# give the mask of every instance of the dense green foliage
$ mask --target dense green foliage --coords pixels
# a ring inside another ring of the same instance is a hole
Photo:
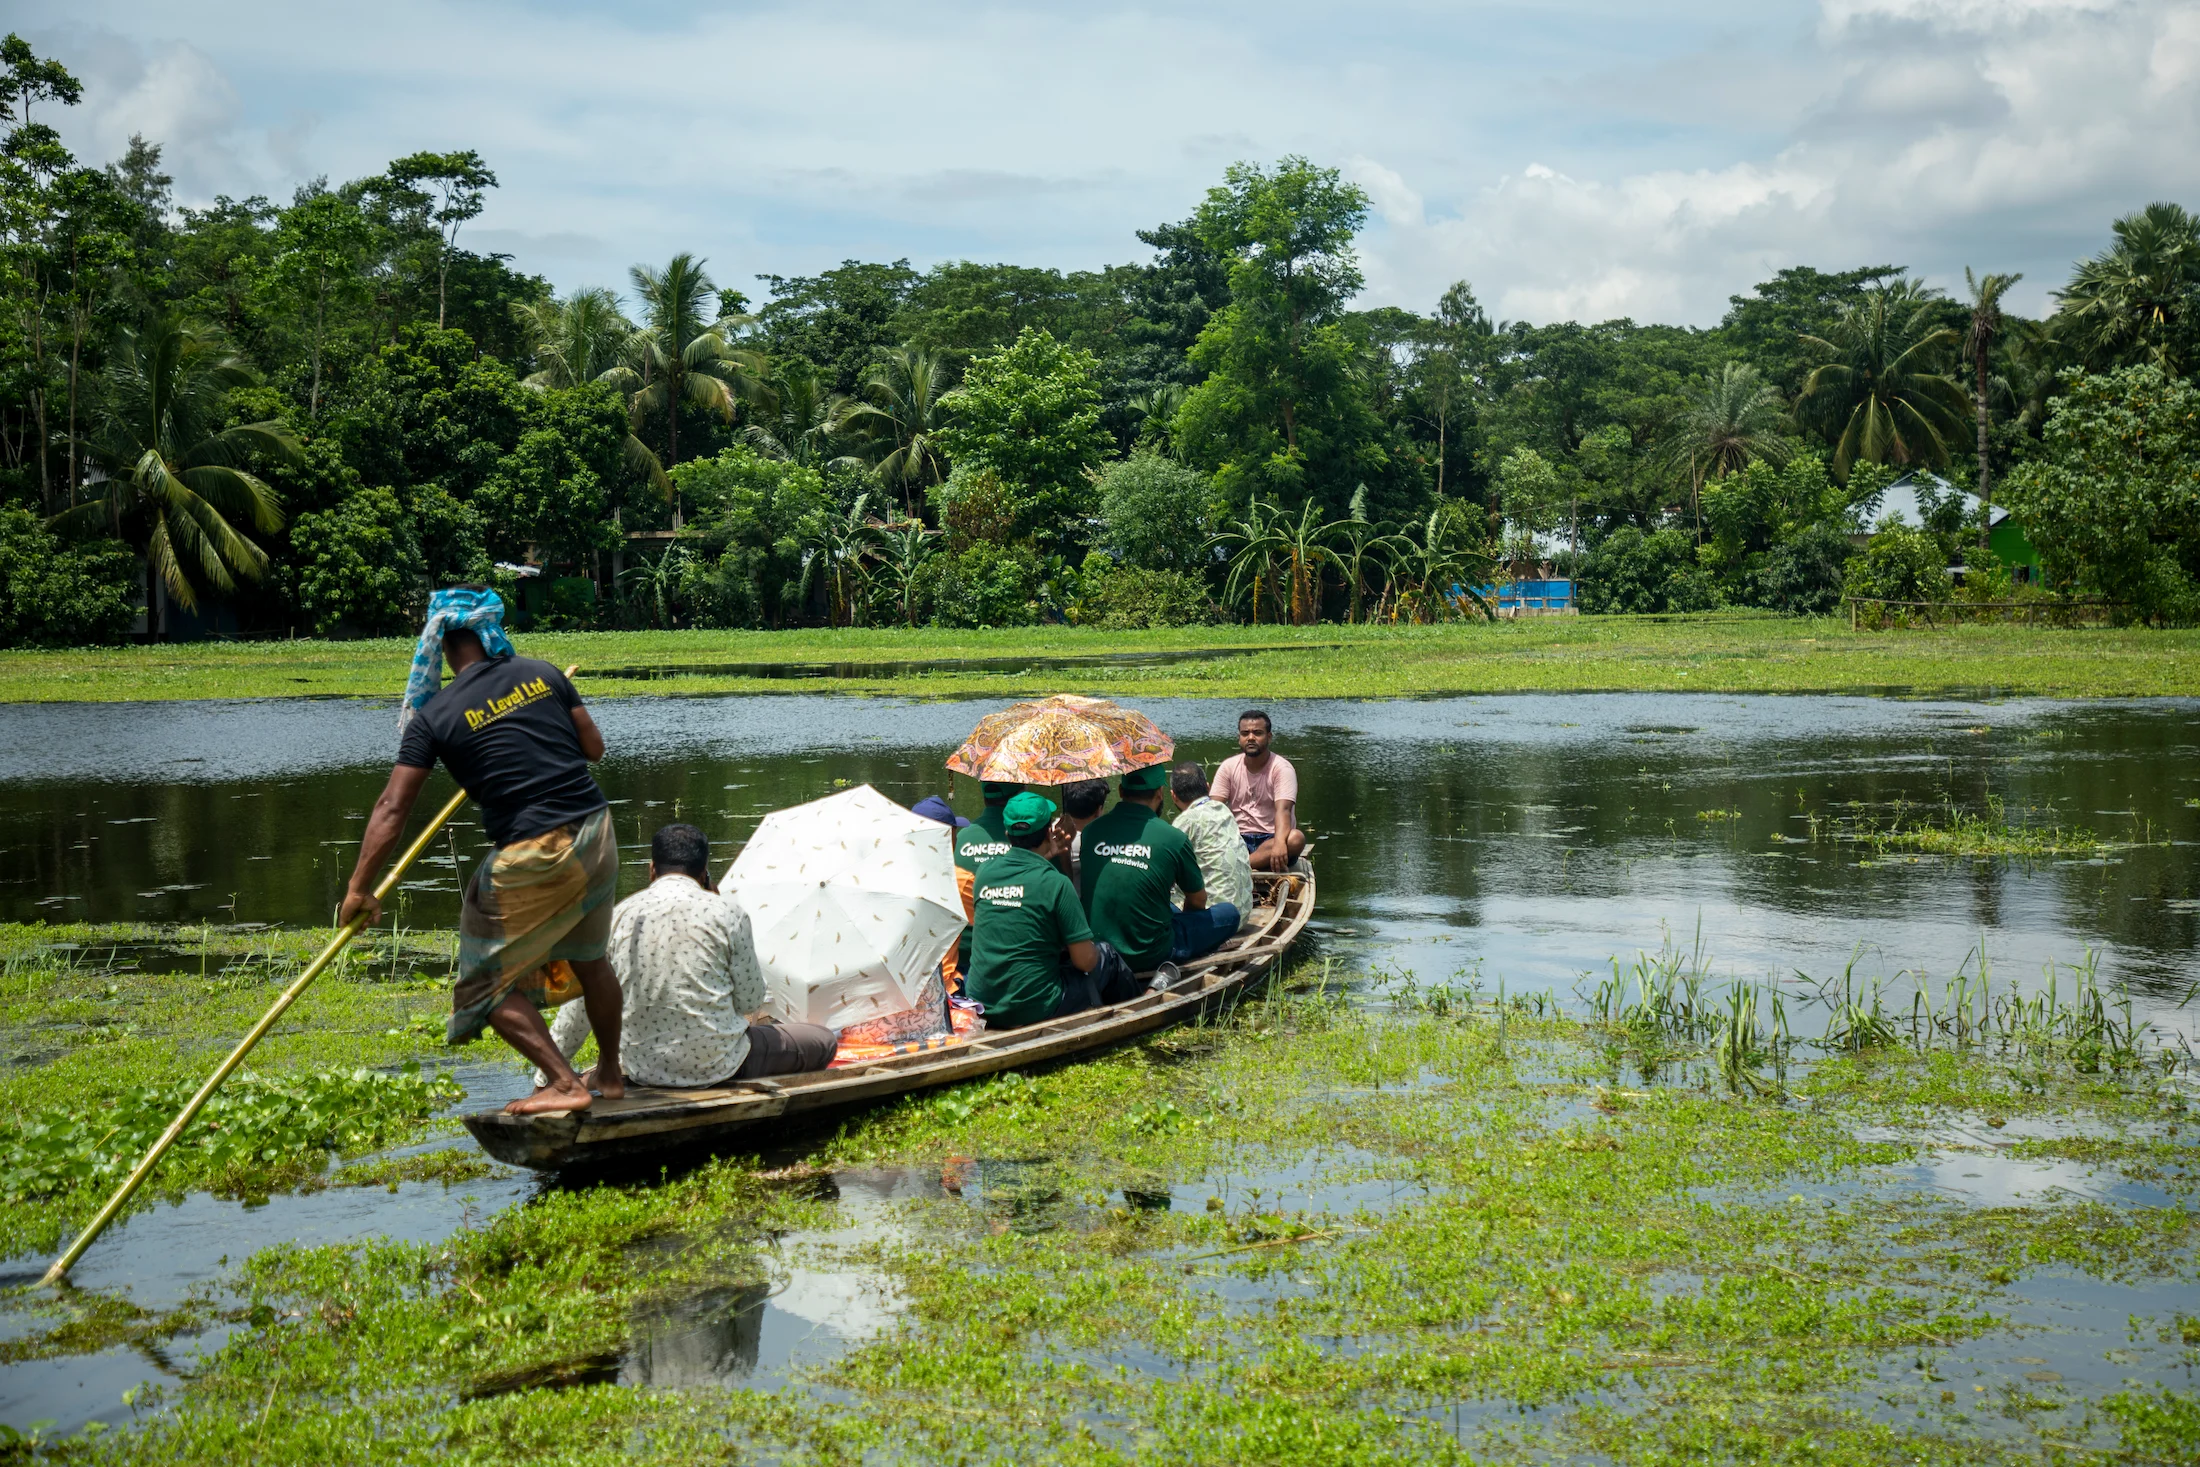
[[[1980,514],[1925,528],[1971,587],[2104,599],[2154,622],[2200,616],[2173,487],[2192,460],[2185,434],[2123,447],[2093,406],[2055,427],[2060,397],[2102,401],[2092,378],[2143,365],[2172,397],[2200,361],[2200,223],[2167,202],[2124,217],[2041,322],[2005,313],[2011,274],[1972,275],[1969,301],[1948,298],[1892,264],[1833,271],[1793,265],[1736,297],[1720,325],[1493,321],[1463,280],[1422,312],[1357,306],[1366,197],[1335,170],[1299,157],[1234,165],[1184,219],[1135,231],[1146,260],[1073,273],[1027,265],[848,261],[812,276],[756,275],[751,293],[726,283],[741,264],[688,251],[570,294],[460,241],[494,201],[495,169],[472,150],[424,151],[342,184],[178,208],[157,142],[139,138],[104,168],[72,157],[50,120],[81,97],[73,75],[16,38],[0,63],[0,501],[29,517],[6,532],[39,563],[7,575],[0,640],[19,644],[116,639],[138,614],[154,636],[390,633],[437,583],[496,580],[527,619],[564,626],[761,627],[1058,622],[1428,620],[1483,614],[1492,581],[1575,576],[1583,610],[1835,609],[1892,474],[1928,469],[2015,507],[2049,584],[2006,587]],[[1094,553],[1148,577],[1112,576]]]

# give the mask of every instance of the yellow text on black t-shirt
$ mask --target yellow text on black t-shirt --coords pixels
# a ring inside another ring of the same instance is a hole
[[[469,730],[476,730],[502,717],[512,711],[553,695],[546,679],[538,678],[519,684],[505,696],[489,698],[482,707],[464,709],[464,716]]]

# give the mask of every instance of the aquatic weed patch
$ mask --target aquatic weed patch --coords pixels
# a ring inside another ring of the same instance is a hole
[[[357,1153],[411,1138],[428,1117],[463,1094],[447,1076],[426,1076],[414,1067],[395,1073],[360,1070],[275,1076],[239,1075],[217,1092],[170,1151],[148,1186],[152,1195],[173,1197],[192,1189],[253,1199],[320,1174],[332,1153]],[[0,1118],[0,1205],[23,1226],[10,1230],[9,1254],[48,1248],[128,1173],[188,1100],[194,1086],[129,1089],[106,1105],[49,1107],[24,1116]]]
[[[2124,1348],[2126,1386],[2045,1385],[2005,1371],[1954,1375],[1961,1358],[2098,1348],[2019,1319],[2035,1285],[2078,1276],[2149,1288],[2190,1282],[2196,1238],[2188,1210],[2050,1197],[2036,1206],[1982,1206],[1920,1190],[1910,1178],[1959,1121],[1962,1136],[1993,1135],[2010,1063],[1989,1046],[1798,1053],[1783,1091],[1731,1087],[1711,1060],[1723,1007],[1699,992],[1693,1055],[1644,1080],[1602,1025],[1469,984],[1396,986],[1387,1006],[1358,1006],[1305,972],[1214,1021],[1064,1065],[909,1099],[861,1116],[782,1174],[724,1161],[651,1184],[559,1188],[440,1244],[275,1249],[255,1256],[215,1299],[235,1333],[163,1415],[100,1445],[118,1460],[409,1461],[440,1453],[488,1463],[575,1460],[606,1439],[635,1461],[1429,1462],[1608,1455],[1630,1461],[1961,1462],[2034,1460],[2054,1442],[2142,1459],[2176,1434],[2182,1315]],[[844,1253],[907,1301],[895,1324],[767,1390],[614,1386],[651,1302],[756,1286],[799,1261],[778,1238],[836,1215],[821,1174],[855,1165],[910,1179],[893,1228]],[[2159,1069],[2079,1068],[2060,1053],[2027,1081],[2083,1135],[2024,1137],[2107,1169],[2181,1166],[2158,1106]]]

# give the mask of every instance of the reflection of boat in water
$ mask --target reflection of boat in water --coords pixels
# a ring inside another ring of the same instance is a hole
[[[1215,953],[1184,965],[1175,981],[1124,1003],[1008,1031],[982,1033],[938,1048],[811,1073],[688,1091],[630,1086],[625,1097],[573,1114],[514,1116],[500,1110],[468,1114],[463,1121],[484,1150],[500,1161],[544,1170],[615,1162],[637,1154],[725,1140],[767,1123],[808,1121],[879,1100],[1084,1053],[1214,1011],[1266,976],[1303,931],[1316,901],[1312,868],[1302,861],[1299,870],[1280,876],[1257,872],[1254,913],[1242,930]]]

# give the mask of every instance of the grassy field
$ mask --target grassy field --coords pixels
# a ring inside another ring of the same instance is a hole
[[[729,632],[552,633],[520,637],[523,652],[582,667],[592,696],[781,691],[980,696],[1082,691],[1124,696],[1374,697],[1526,691],[1909,692],[1976,691],[2066,697],[2200,695],[2200,631],[1963,626],[1943,631],[1852,632],[1844,621],[1722,615],[1667,618],[1579,618],[1443,627],[1221,627],[1129,632],[1057,627],[965,632],[889,629]],[[0,701],[97,701],[345,696],[393,697],[402,686],[411,644],[388,641],[218,643],[0,653]],[[830,676],[790,678],[770,668],[830,669]],[[1089,659],[1082,664],[1046,665],[1048,658]]]

